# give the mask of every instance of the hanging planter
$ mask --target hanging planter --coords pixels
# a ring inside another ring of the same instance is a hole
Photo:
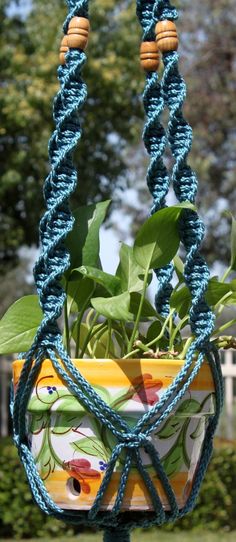
[[[193,508],[212,451],[213,439],[223,401],[223,389],[218,347],[235,346],[235,339],[220,335],[232,321],[214,331],[214,312],[217,317],[227,303],[235,303],[235,281],[225,283],[225,279],[236,266],[235,222],[232,218],[232,256],[229,269],[222,279],[210,278],[208,267],[199,252],[205,231],[194,204],[197,187],[196,176],[186,161],[191,144],[191,130],[182,113],[185,85],[178,71],[178,41],[175,23],[177,12],[168,2],[137,1],[137,13],[144,33],[140,53],[141,64],[146,72],[144,103],[147,120],[144,130],[144,142],[151,159],[146,179],[153,198],[152,215],[139,230],[132,248],[122,243],[119,264],[114,275],[103,272],[99,256],[99,228],[104,218],[108,202],[79,208],[72,214],[67,203],[75,188],[77,175],[73,165],[73,152],[81,136],[78,112],[86,100],[86,86],[81,77],[89,29],[87,0],[68,0],[69,14],[64,26],[64,37],[61,45],[59,74],[60,86],[54,105],[55,130],[49,144],[51,170],[44,187],[47,210],[40,223],[41,250],[34,273],[38,296],[23,297],[7,311],[0,324],[0,353],[27,351],[23,359],[14,363],[14,394],[11,405],[14,439],[35,499],[43,511],[65,521],[86,525],[95,525],[105,529],[105,541],[128,541],[130,529],[136,526],[160,525],[182,516]],[[167,139],[174,158],[174,166],[171,174],[177,205],[165,206],[171,178],[163,160]],[[148,288],[154,273],[157,277],[158,286],[154,305],[149,301]],[[168,136],[160,121],[164,107],[169,111]],[[161,52],[164,70],[160,85],[157,72]],[[180,243],[185,250],[185,263],[177,255]],[[64,324],[58,321],[63,312]]]
[[[94,502],[113,450],[117,442],[108,427],[99,423],[93,415],[89,414],[58,375],[50,361],[45,359],[42,364],[27,407],[27,427],[28,441],[40,476],[53,500],[64,509],[81,510],[89,510]],[[149,437],[158,453],[175,495],[179,509],[183,508],[190,493],[195,473],[200,457],[209,417],[215,414],[214,383],[209,365],[204,363],[188,389],[172,413]],[[158,402],[178,374],[184,363],[180,360],[162,360],[144,359],[116,360],[73,360],[74,365],[88,381],[101,398],[112,408],[119,413],[131,428],[135,426],[139,418]],[[153,510],[152,500],[134,463],[131,469],[122,504],[122,510]],[[101,510],[110,510],[114,505],[120,478],[125,459],[125,449],[118,460],[108,489],[101,504]],[[144,446],[141,450],[141,458],[160,496],[163,507],[169,509],[168,501]],[[13,363],[14,384],[16,388],[24,361],[17,361]]]

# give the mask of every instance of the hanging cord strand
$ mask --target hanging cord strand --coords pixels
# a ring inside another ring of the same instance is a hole
[[[178,70],[178,54],[174,51],[163,54],[164,71],[161,88],[162,97],[169,111],[168,138],[171,150],[175,161],[172,178],[174,190],[177,198],[180,202],[187,201],[195,203],[198,183],[196,175],[188,164],[187,159],[192,143],[192,130],[188,123],[183,116],[182,109],[186,93],[186,88],[185,83]],[[205,261],[199,252],[204,236],[204,226],[196,211],[184,210],[180,222],[180,232],[181,240],[186,251],[186,261],[184,274],[186,283],[190,290],[192,298],[192,302],[190,310],[190,324],[193,335],[197,337],[199,348],[208,343],[214,326],[214,317],[212,312],[205,301],[204,297],[209,281],[209,270]],[[157,13],[159,3],[157,1]]]
[[[195,358],[195,350],[201,352],[202,361],[207,358],[211,366],[216,390],[216,411],[209,421],[201,458],[200,465],[197,471],[193,487],[189,498],[181,515],[193,508],[197,497],[201,482],[210,459],[212,451],[212,441],[217,424],[223,401],[223,392],[222,379],[219,355],[211,346],[210,337],[214,327],[214,315],[205,300],[205,293],[208,286],[210,276],[208,267],[200,252],[201,245],[204,238],[204,226],[196,211],[184,210],[180,222],[180,236],[186,251],[186,260],[184,272],[185,280],[191,294],[190,322],[191,330],[195,338],[194,349],[190,347],[186,357],[186,366]],[[168,137],[171,150],[175,160],[172,177],[174,190],[177,198],[180,202],[186,201],[195,202],[198,184],[196,175],[189,165],[187,159],[192,143],[192,130],[182,113],[182,109],[186,93],[185,83],[178,69],[178,54],[174,51],[163,53],[164,72],[161,87],[161,93],[166,106],[169,110]],[[162,6],[168,2],[156,1],[154,9],[155,22],[166,19],[173,20],[171,16],[162,12]]]
[[[147,184],[153,199],[153,203],[151,209],[151,214],[166,206],[166,197],[169,191],[170,181],[168,171],[164,164],[163,159],[167,144],[167,140],[164,128],[160,120],[165,106],[163,98],[161,94],[161,89],[156,72],[148,71],[146,74],[145,88],[143,94],[143,102],[146,115],[146,121],[143,132],[143,140],[147,151],[150,157],[150,163],[147,172]],[[168,315],[170,307],[169,300],[173,289],[171,283],[174,268],[171,263],[162,268],[154,270],[158,281],[158,287],[155,299],[155,304],[157,312],[164,317]],[[137,0],[137,15],[143,31],[143,41],[155,41],[154,27],[153,22],[153,13],[154,1],[148,3],[144,0]],[[165,8],[169,15],[173,13],[173,8]]]

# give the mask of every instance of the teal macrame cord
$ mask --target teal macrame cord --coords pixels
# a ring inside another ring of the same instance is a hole
[[[199,252],[204,235],[204,226],[197,213],[189,210],[183,211],[180,226],[181,240],[186,251],[184,277],[191,294],[190,324],[194,339],[186,354],[186,362],[172,384],[158,402],[140,418],[132,430],[119,414],[111,409],[100,397],[75,367],[64,348],[57,321],[63,310],[65,294],[59,280],[70,265],[69,256],[64,243],[66,237],[73,227],[73,218],[69,208],[69,199],[77,185],[77,173],[73,164],[73,153],[81,137],[79,112],[85,103],[88,90],[80,75],[86,60],[86,54],[81,49],[72,49],[67,53],[65,65],[58,68],[60,90],[55,98],[53,113],[55,129],[49,143],[49,153],[51,169],[44,186],[46,211],[40,223],[40,255],[34,270],[35,281],[44,316],[30,351],[23,356],[25,360],[16,392],[11,402],[14,439],[30,485],[34,499],[42,511],[66,522],[86,526],[95,526],[105,530],[104,542],[129,542],[131,530],[135,527],[146,527],[171,522],[184,515],[194,507],[201,483],[211,456],[213,439],[223,401],[223,387],[219,355],[210,342],[210,337],[214,327],[214,317],[204,298],[209,279],[209,271],[206,263]],[[54,503],[38,473],[28,442],[26,420],[27,405],[42,362],[49,357],[55,369],[84,407],[109,429],[117,441],[95,500],[90,511],[64,510]],[[163,54],[164,72],[160,83],[156,73],[147,73],[143,97],[146,121],[143,133],[144,144],[150,156],[150,163],[147,174],[147,183],[153,199],[151,213],[166,206],[166,198],[172,181],[177,200],[194,203],[197,190],[197,178],[186,161],[193,140],[191,129],[183,116],[182,107],[185,96],[185,84],[178,70],[178,53],[172,52]],[[184,507],[179,510],[174,493],[157,451],[149,440],[150,436],[173,411],[202,366],[204,359],[209,361],[216,389],[216,412],[209,419],[199,464],[190,495]],[[143,41],[153,41],[155,24],[164,19],[175,20],[179,14],[169,1],[137,0],[137,13],[143,33]],[[122,503],[131,465],[136,466],[150,495],[153,511],[121,512]],[[169,264],[162,269],[156,270],[158,285],[156,300],[157,311],[164,316],[169,314],[172,287],[173,265]],[[117,492],[115,503],[110,512],[101,511],[101,503],[112,476],[118,458],[125,449],[126,457]],[[167,497],[170,510],[164,510],[158,493],[148,472],[143,465],[139,448],[145,448]],[[88,17],[88,0],[67,0],[68,14],[64,26],[65,34],[72,16]],[[175,160],[171,179],[164,164],[163,157],[168,144]],[[167,134],[161,122],[161,117],[165,108],[170,113]]]

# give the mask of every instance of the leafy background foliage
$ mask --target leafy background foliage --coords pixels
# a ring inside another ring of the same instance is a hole
[[[9,9],[12,0],[1,0],[0,7],[2,30],[0,41],[0,68],[1,74],[0,97],[1,120],[0,137],[1,164],[0,185],[0,210],[2,217],[0,244],[1,268],[3,274],[12,267],[17,259],[17,251],[20,246],[38,243],[37,225],[43,206],[41,187],[48,168],[47,155],[47,142],[53,127],[51,109],[53,97],[58,87],[56,72],[58,61],[58,48],[61,37],[60,23],[65,15],[65,0],[32,0],[32,10],[23,17],[17,14],[13,18]],[[84,134],[76,155],[79,174],[79,186],[72,205],[82,204],[96,200],[107,199],[119,186],[124,188],[130,183],[138,189],[140,201],[138,209],[124,203],[124,210],[134,215],[136,223],[143,220],[149,206],[144,180],[144,164],[146,160],[143,148],[140,144],[141,126],[144,116],[140,96],[143,86],[143,74],[139,67],[138,53],[140,38],[140,29],[136,18],[134,0],[117,1],[113,0],[94,0],[91,4],[91,17],[92,29],[88,51],[89,61],[83,73],[89,89],[89,101],[82,114]],[[231,211],[236,212],[235,161],[234,156],[236,107],[234,98],[236,82],[235,60],[236,18],[234,0],[207,0],[199,7],[197,3],[189,0],[183,0],[176,3],[181,10],[178,26],[181,39],[181,69],[187,79],[189,90],[185,109],[188,120],[193,124],[195,136],[191,160],[201,179],[199,198],[202,211],[209,226],[208,238],[203,247],[210,260],[227,258],[229,245],[225,240],[229,220],[221,215],[229,198]],[[119,223],[113,226],[119,229]]]

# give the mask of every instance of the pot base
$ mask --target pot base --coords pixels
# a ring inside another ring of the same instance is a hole
[[[50,360],[44,360],[28,405],[27,415],[28,441],[39,473],[52,499],[64,509],[89,510],[94,502],[112,452],[117,441],[108,428],[96,420],[94,416],[89,414],[75,396],[70,392],[61,378],[57,375]],[[180,509],[184,506],[190,493],[197,465],[201,455],[202,446],[209,417],[214,414],[214,383],[209,365],[205,362],[186,393],[178,404],[173,412],[154,432],[150,438],[158,452],[173,489]],[[184,363],[180,360],[164,360],[132,359],[128,360],[72,360],[76,367],[106,403],[121,415],[131,428],[136,424],[138,419],[156,404],[177,375]],[[121,510],[152,510],[152,503],[145,485],[134,464],[130,470]],[[124,463],[125,455],[124,450],[118,460],[110,483],[103,500],[100,510],[110,510],[115,502],[119,480]],[[140,451],[143,463],[153,481],[165,509],[169,509],[168,500],[155,472],[148,454],[141,447]],[[23,365],[22,360],[13,363],[14,383],[16,387]]]

